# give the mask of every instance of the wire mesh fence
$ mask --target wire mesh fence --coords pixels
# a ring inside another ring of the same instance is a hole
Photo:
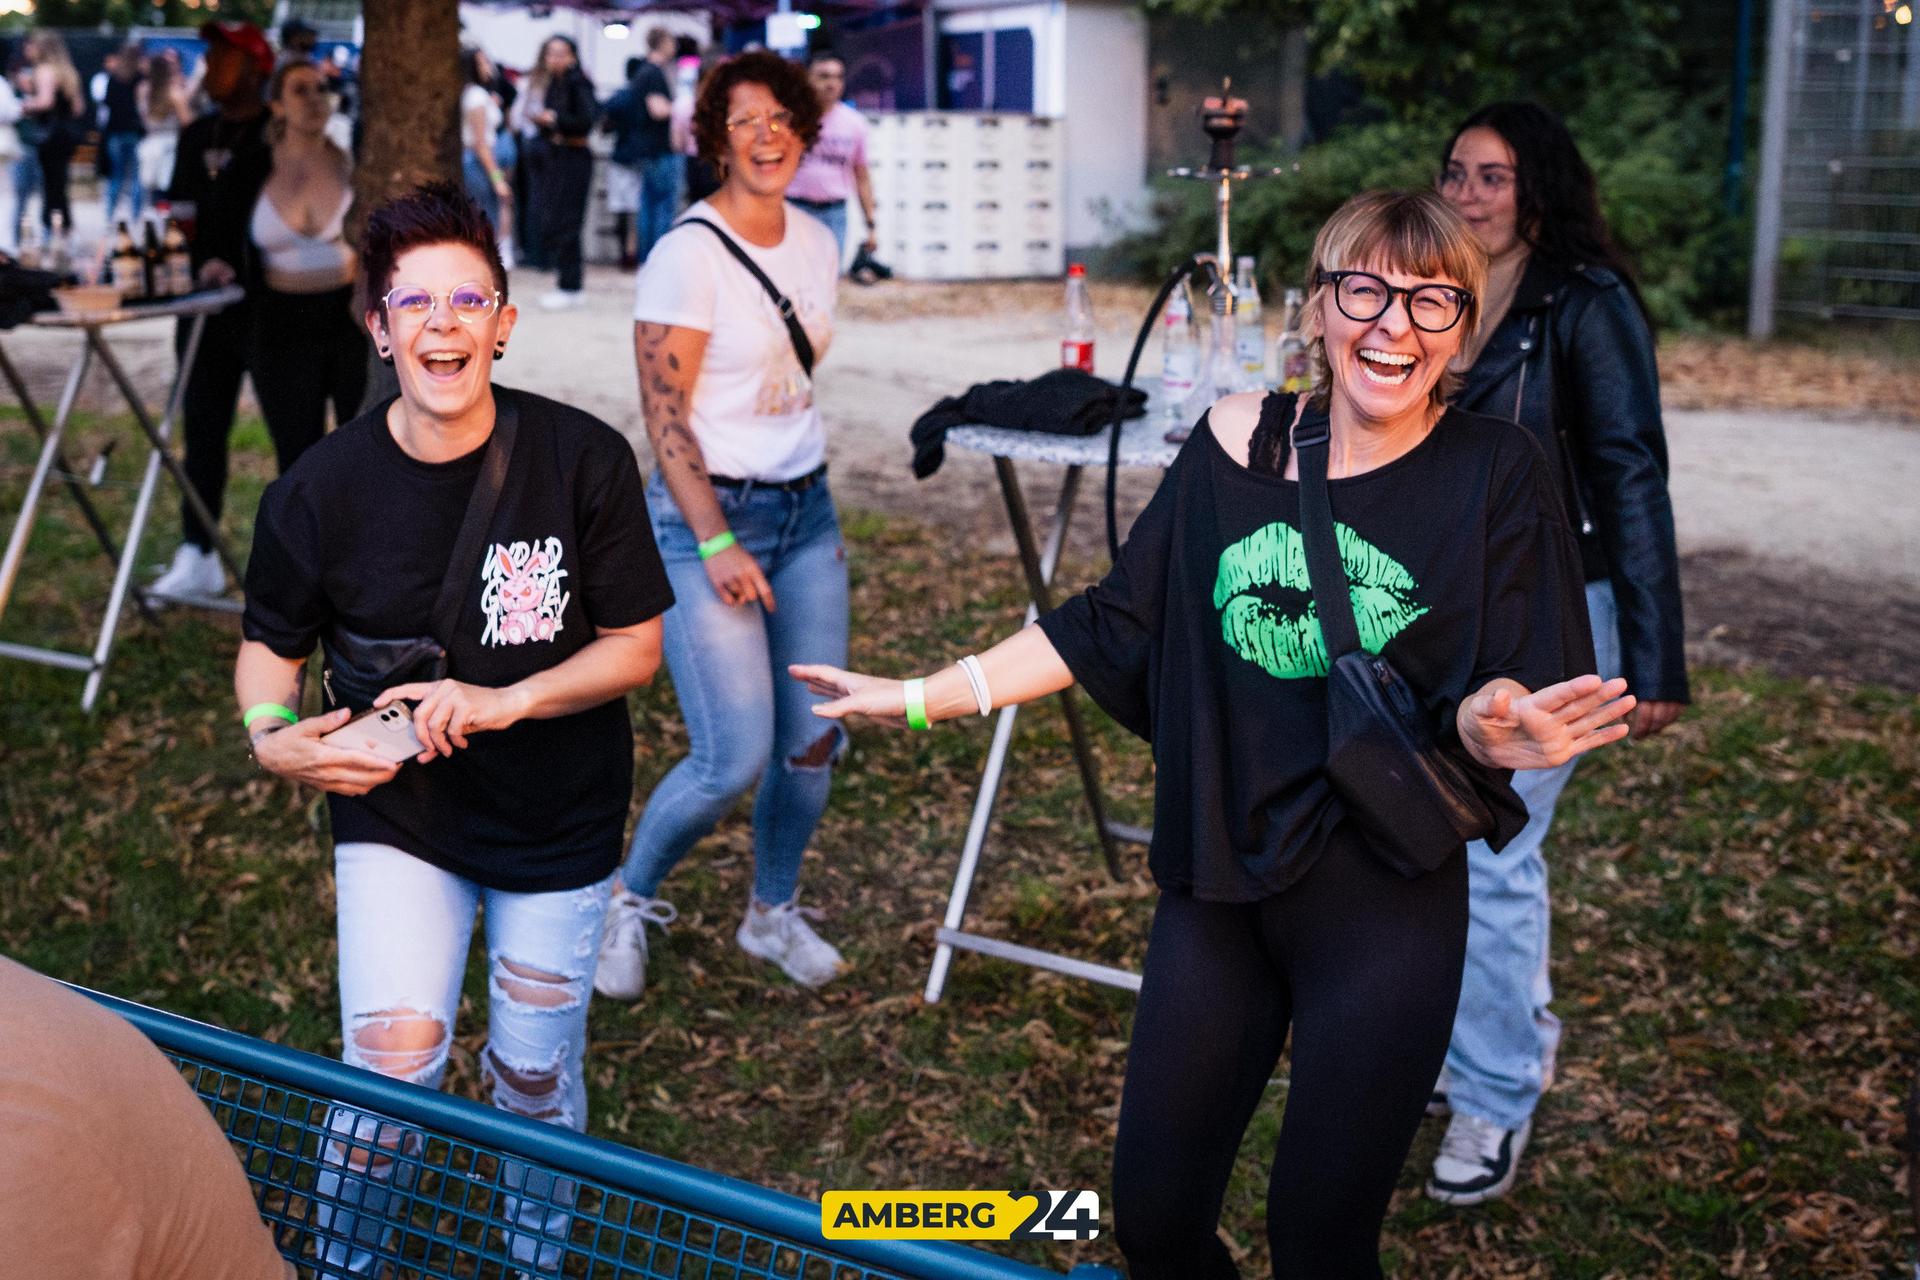
[[[1785,133],[1780,185],[1776,307],[1781,311],[1822,317],[1920,319],[1920,12],[1920,0],[1775,0],[1789,11],[1786,110],[1778,125]]]
[[[956,1245],[824,1241],[817,1204],[401,1082],[93,992],[84,992],[132,1022],[174,1062],[232,1141],[282,1253],[306,1275],[329,1277],[397,1275],[449,1280],[528,1276],[650,1280],[1058,1280],[1057,1273]],[[1104,1268],[1080,1268],[1074,1280],[1113,1275]]]

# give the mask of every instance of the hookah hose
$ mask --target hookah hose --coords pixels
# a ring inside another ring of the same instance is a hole
[[[1106,532],[1110,561],[1117,562],[1120,544],[1117,526],[1117,471],[1126,394],[1132,387],[1138,363],[1160,313],[1173,290],[1181,285],[1188,276],[1196,273],[1209,281],[1217,276],[1218,266],[1212,254],[1200,253],[1182,262],[1166,278],[1151,303],[1134,342],[1116,400],[1114,415],[1110,428],[1105,496]]]

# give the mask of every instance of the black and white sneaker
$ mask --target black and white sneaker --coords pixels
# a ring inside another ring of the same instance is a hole
[[[1531,1118],[1516,1130],[1503,1129],[1497,1123],[1457,1111],[1452,1117],[1426,1187],[1427,1196],[1441,1203],[1458,1206],[1477,1205],[1503,1196],[1514,1186],[1519,1160],[1531,1134]]]

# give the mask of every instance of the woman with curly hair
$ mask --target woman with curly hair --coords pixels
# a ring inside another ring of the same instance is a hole
[[[755,51],[722,63],[703,81],[692,122],[701,152],[724,176],[715,194],[692,205],[649,255],[637,278],[635,345],[644,418],[657,465],[648,488],[649,516],[680,605],[666,615],[665,653],[688,729],[690,752],[654,789],[635,831],[609,915],[595,987],[608,996],[633,1000],[645,986],[646,923],[666,924],[677,914],[659,895],[663,878],[755,782],[753,891],[736,939],[748,953],[778,964],[793,980],[816,987],[839,973],[842,956],[812,930],[795,903],[802,856],[825,807],[844,732],[811,714],[816,698],[781,674],[791,662],[844,663],[848,634],[847,568],[838,521],[826,481],[825,430],[812,392],[811,365],[830,342],[839,260],[832,232],[784,199],[802,157],[818,136],[821,109],[802,69],[777,55]],[[782,310],[790,311],[802,335],[791,331]]]

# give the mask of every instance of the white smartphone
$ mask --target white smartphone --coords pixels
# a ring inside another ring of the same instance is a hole
[[[427,748],[417,737],[412,725],[413,703],[398,702],[385,707],[361,712],[339,728],[322,736],[321,741],[333,746],[367,752],[391,762],[402,763],[415,757]]]

